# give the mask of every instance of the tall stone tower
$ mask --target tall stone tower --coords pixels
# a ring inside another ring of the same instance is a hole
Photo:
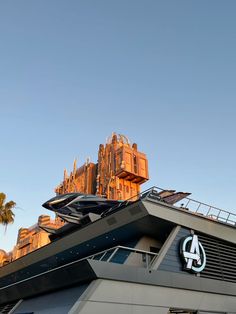
[[[148,162],[145,154],[138,151],[137,144],[131,144],[127,136],[114,134],[107,140],[106,145],[100,144],[98,154],[98,163],[96,164],[87,161],[84,165],[77,169],[76,162],[74,162],[73,171],[68,175],[66,169],[64,172],[64,180],[55,190],[57,194],[76,192],[99,195],[108,199],[125,200],[135,196],[140,192],[140,185],[148,180]]]
[[[109,199],[120,199],[124,200],[133,197],[139,193],[141,184],[148,180],[148,162],[145,154],[138,151],[137,148],[137,144],[131,145],[127,137],[123,135],[119,135],[113,134],[107,141],[106,145],[100,145],[98,155],[97,178],[97,185],[96,194],[106,197]]]
[[[62,183],[58,185],[55,189],[56,194],[61,194],[75,192],[79,192],[87,194],[95,194],[96,192],[96,181],[97,165],[93,163],[92,163],[87,160],[85,164],[78,168],[77,169],[77,164],[76,160],[74,160],[73,171],[72,171],[69,176],[66,169],[64,171],[64,178]]]

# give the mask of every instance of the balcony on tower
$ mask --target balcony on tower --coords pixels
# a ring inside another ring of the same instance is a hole
[[[148,161],[145,154],[137,151],[137,145],[133,143],[132,147],[130,146],[123,146],[118,149],[115,153],[115,176],[132,182],[141,184],[147,181],[149,177],[148,176]]]

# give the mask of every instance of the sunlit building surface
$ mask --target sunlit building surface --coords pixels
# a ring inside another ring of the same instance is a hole
[[[12,251],[8,253],[0,249],[0,267],[7,264],[47,244],[50,242],[49,233],[43,230],[40,226],[43,226],[54,229],[58,229],[64,225],[64,222],[60,218],[52,219],[46,215],[42,215],[38,217],[38,222],[34,225],[28,228],[23,228],[19,229],[18,233],[17,242]]]
[[[64,172],[64,181],[55,189],[56,193],[60,194],[72,192],[80,192],[88,194],[94,194],[102,196],[108,199],[125,200],[135,196],[140,192],[140,185],[148,180],[148,162],[145,154],[138,151],[137,143],[131,144],[129,140],[126,136],[113,134],[107,141],[105,145],[100,144],[98,154],[98,160],[97,164],[87,161],[84,165],[77,169],[76,160],[74,163],[73,170],[69,176],[66,170]]]

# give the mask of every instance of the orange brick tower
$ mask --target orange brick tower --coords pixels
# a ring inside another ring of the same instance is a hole
[[[133,197],[139,193],[141,184],[148,180],[148,162],[145,154],[138,151],[137,144],[131,144],[127,137],[123,135],[117,135],[113,133],[104,146],[102,143],[99,147],[98,156],[98,163],[95,164],[88,161],[81,167],[77,169],[75,160],[73,170],[68,176],[66,169],[64,172],[64,180],[55,190],[57,194],[60,194],[72,192],[79,192],[89,194],[96,194],[111,199],[119,200],[120,199],[124,200]]]
[[[123,135],[119,135],[113,134],[108,140],[105,146],[100,144],[98,156],[97,177],[97,187],[96,194],[101,195],[110,199],[122,199],[124,200],[132,197],[136,195],[140,192],[140,185],[148,180],[148,162],[145,154],[138,151],[137,148],[137,144],[131,145],[127,137]]]
[[[64,225],[64,221],[63,223],[60,218],[56,218],[55,220],[50,218],[51,217],[46,215],[42,215],[38,217],[38,222],[34,225],[28,228],[23,228],[19,229],[18,234],[17,242],[11,254],[12,254],[12,260],[14,260],[27,254],[49,243],[50,242],[49,235],[48,233],[41,229],[40,228],[39,226],[42,225],[56,229],[61,227]]]
[[[63,181],[60,185],[55,188],[55,193],[60,194],[75,192],[79,192],[87,194],[95,194],[96,192],[96,165],[93,163],[91,163],[87,160],[85,164],[79,168],[77,169],[76,163],[77,164],[76,160],[74,160],[73,171],[72,171],[69,176],[66,169],[64,171],[64,177]]]

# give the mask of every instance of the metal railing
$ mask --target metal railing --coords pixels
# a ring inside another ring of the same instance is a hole
[[[121,246],[117,246],[112,248],[111,248],[85,257],[65,264],[42,272],[35,275],[30,276],[29,272],[29,277],[21,280],[15,281],[13,283],[0,287],[0,291],[4,289],[8,288],[20,283],[26,282],[30,280],[35,278],[39,278],[40,276],[54,272],[67,267],[78,263],[85,260],[89,260],[89,259],[102,261],[110,263],[121,263],[115,259],[117,253],[118,254],[120,249],[121,250],[122,250],[130,252],[131,254],[127,254],[127,256],[124,256],[124,262],[121,264],[143,267],[150,269],[155,257],[159,255],[157,254],[152,252]],[[133,254],[137,254],[142,257],[141,262],[137,263],[133,263],[131,259],[128,262],[128,259],[133,256],[130,255]],[[111,252],[110,256],[106,259],[104,253],[108,253]],[[102,254],[104,258],[95,258]]]
[[[129,265],[136,266],[141,266],[149,269],[154,259],[159,254],[148,251],[133,248],[122,246],[119,245],[114,247],[97,253],[89,256],[83,259],[89,259],[107,262],[110,263],[116,263]]]
[[[215,220],[219,222],[228,224],[234,226],[236,226],[236,214],[233,213],[229,211],[221,209],[211,205],[192,199],[188,197],[185,197],[185,198],[175,203],[173,206],[179,209],[187,210],[191,213],[199,215],[204,217],[208,219]],[[159,193],[165,191],[165,190],[158,187],[153,187],[145,191],[140,194],[140,199],[146,198],[156,201],[161,201],[165,202],[165,200],[158,196]]]

